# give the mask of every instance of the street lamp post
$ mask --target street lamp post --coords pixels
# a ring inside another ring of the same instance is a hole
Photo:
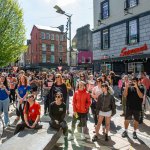
[[[72,15],[70,15],[64,11],[57,5],[54,6],[54,7],[56,10],[56,12],[64,15],[68,17],[69,31],[69,39],[68,37],[69,43],[69,67],[71,67],[71,52],[72,48],[71,41],[71,19]]]

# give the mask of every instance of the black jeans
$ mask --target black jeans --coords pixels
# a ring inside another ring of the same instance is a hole
[[[14,103],[16,98],[15,95],[15,89],[10,89],[10,93],[9,97],[10,99],[10,103],[14,102],[12,103]]]
[[[24,114],[23,113],[24,107],[26,103],[26,101],[23,101],[22,105],[21,103],[20,105],[19,103],[19,108],[16,108],[16,114],[19,118],[20,116],[23,122],[24,120]],[[16,102],[18,103],[20,102]],[[18,104],[17,104],[17,105],[18,105]]]
[[[53,120],[50,121],[50,126],[54,129],[59,130],[61,127],[63,130],[63,134],[66,136],[68,136],[68,127],[66,121],[64,120],[58,124],[55,124],[57,123]]]
[[[18,133],[23,130],[24,130],[25,127],[29,128],[31,127],[27,126],[28,125],[24,122],[23,122],[19,124],[17,124],[17,125],[14,132],[14,135]],[[42,127],[42,125],[36,124],[36,126],[32,129],[41,129]],[[29,121],[29,125],[32,126],[34,122],[35,121]]]

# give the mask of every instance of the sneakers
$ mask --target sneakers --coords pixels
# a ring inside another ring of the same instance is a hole
[[[74,136],[75,135],[71,134],[70,135],[68,138],[68,140],[74,140]]]
[[[93,139],[92,137],[92,142],[94,142],[98,140],[98,139],[97,135],[94,135]]]
[[[109,141],[108,136],[108,134],[105,134],[105,141]]]
[[[123,138],[128,137],[127,131],[124,131],[122,134],[122,136]]]
[[[133,132],[133,139],[137,139],[137,135],[136,132]]]

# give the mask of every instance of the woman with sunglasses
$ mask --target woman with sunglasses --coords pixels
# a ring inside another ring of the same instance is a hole
[[[9,124],[8,110],[9,106],[9,101],[10,103],[9,96],[10,92],[8,87],[7,80],[5,76],[1,76],[0,79],[0,115],[3,111],[4,113],[4,118],[5,126],[7,127]]]
[[[39,129],[43,127],[37,123],[40,121],[40,113],[41,109],[40,104],[36,102],[33,94],[29,94],[27,98],[27,101],[24,108],[24,121],[22,123],[18,124],[17,124],[14,134],[16,134],[22,130],[24,130],[25,127],[33,129]]]
[[[55,81],[50,90],[47,96],[47,100],[49,101],[49,104],[54,101],[55,101],[55,95],[57,92],[61,92],[63,95],[63,99],[65,104],[66,104],[67,98],[67,89],[66,85],[63,81],[62,76],[61,74],[56,74],[55,79]]]
[[[81,130],[81,139],[84,140],[85,138],[84,132],[87,126],[87,116],[89,108],[91,104],[90,94],[86,91],[86,83],[83,81],[79,81],[79,85],[78,89],[75,93],[73,97],[73,111],[72,128],[72,133],[70,137],[69,136],[69,140],[73,140],[74,139],[74,135],[75,127],[77,120],[80,120],[82,132]]]
[[[19,120],[21,116],[22,121],[24,121],[24,117],[23,112],[24,106],[26,102],[26,96],[27,98],[29,91],[30,93],[30,86],[28,84],[27,77],[23,75],[19,78],[19,81],[18,86],[16,91],[17,97],[17,104],[16,113],[17,117],[14,122],[15,125]]]
[[[105,141],[108,141],[108,134],[110,126],[111,115],[112,117],[115,113],[116,107],[115,103],[115,99],[113,95],[112,95],[108,92],[109,90],[108,84],[107,83],[103,83],[102,86],[102,90],[103,94],[101,94],[98,98],[97,104],[96,107],[96,112],[98,116],[98,121],[96,129],[96,134],[93,138],[92,141],[96,141],[98,140],[98,136],[100,128],[101,125],[104,118],[105,117],[106,128]]]
[[[61,128],[63,129],[63,133],[66,139],[68,136],[68,128],[67,124],[65,120],[66,110],[66,105],[63,101],[63,94],[61,92],[57,92],[55,95],[55,101],[50,104],[50,110],[49,114],[51,119],[50,124],[51,127],[58,130]]]

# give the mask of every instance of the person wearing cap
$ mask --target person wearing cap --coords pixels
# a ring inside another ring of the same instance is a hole
[[[51,117],[50,126],[53,128],[57,130],[59,130],[61,127],[63,131],[63,133],[66,139],[68,136],[68,128],[67,124],[65,120],[66,110],[66,105],[63,100],[64,100],[63,98],[63,94],[61,92],[57,92],[55,95],[55,101],[50,104],[49,113],[50,119]]]
[[[84,132],[87,126],[87,116],[91,102],[90,94],[86,91],[86,83],[83,81],[79,81],[78,87],[79,86],[77,91],[75,93],[73,97],[73,111],[72,128],[72,133],[69,138],[69,140],[73,140],[74,139],[74,135],[75,127],[77,120],[80,120],[82,132],[81,130],[81,139],[83,140],[85,139],[85,135]]]
[[[142,110],[142,105],[144,93],[144,87],[140,85],[138,85],[138,80],[135,76],[134,79],[133,77],[130,83],[126,83],[125,86],[124,93],[123,93],[126,98],[126,109],[124,125],[125,126],[125,130],[122,134],[122,136],[123,138],[128,137],[128,131],[129,121],[132,120],[132,116],[134,116],[134,121],[133,125],[134,127],[133,138],[136,139],[137,139],[137,136],[136,131],[138,128],[139,121],[140,117],[140,113]]]
[[[40,118],[41,108],[39,103],[35,101],[34,95],[33,94],[29,94],[27,97],[27,101],[24,108],[24,121],[21,123],[17,124],[16,128],[14,132],[14,135],[23,130],[24,130],[25,127],[33,129],[38,129],[42,128],[42,126],[38,124],[40,120]]]

